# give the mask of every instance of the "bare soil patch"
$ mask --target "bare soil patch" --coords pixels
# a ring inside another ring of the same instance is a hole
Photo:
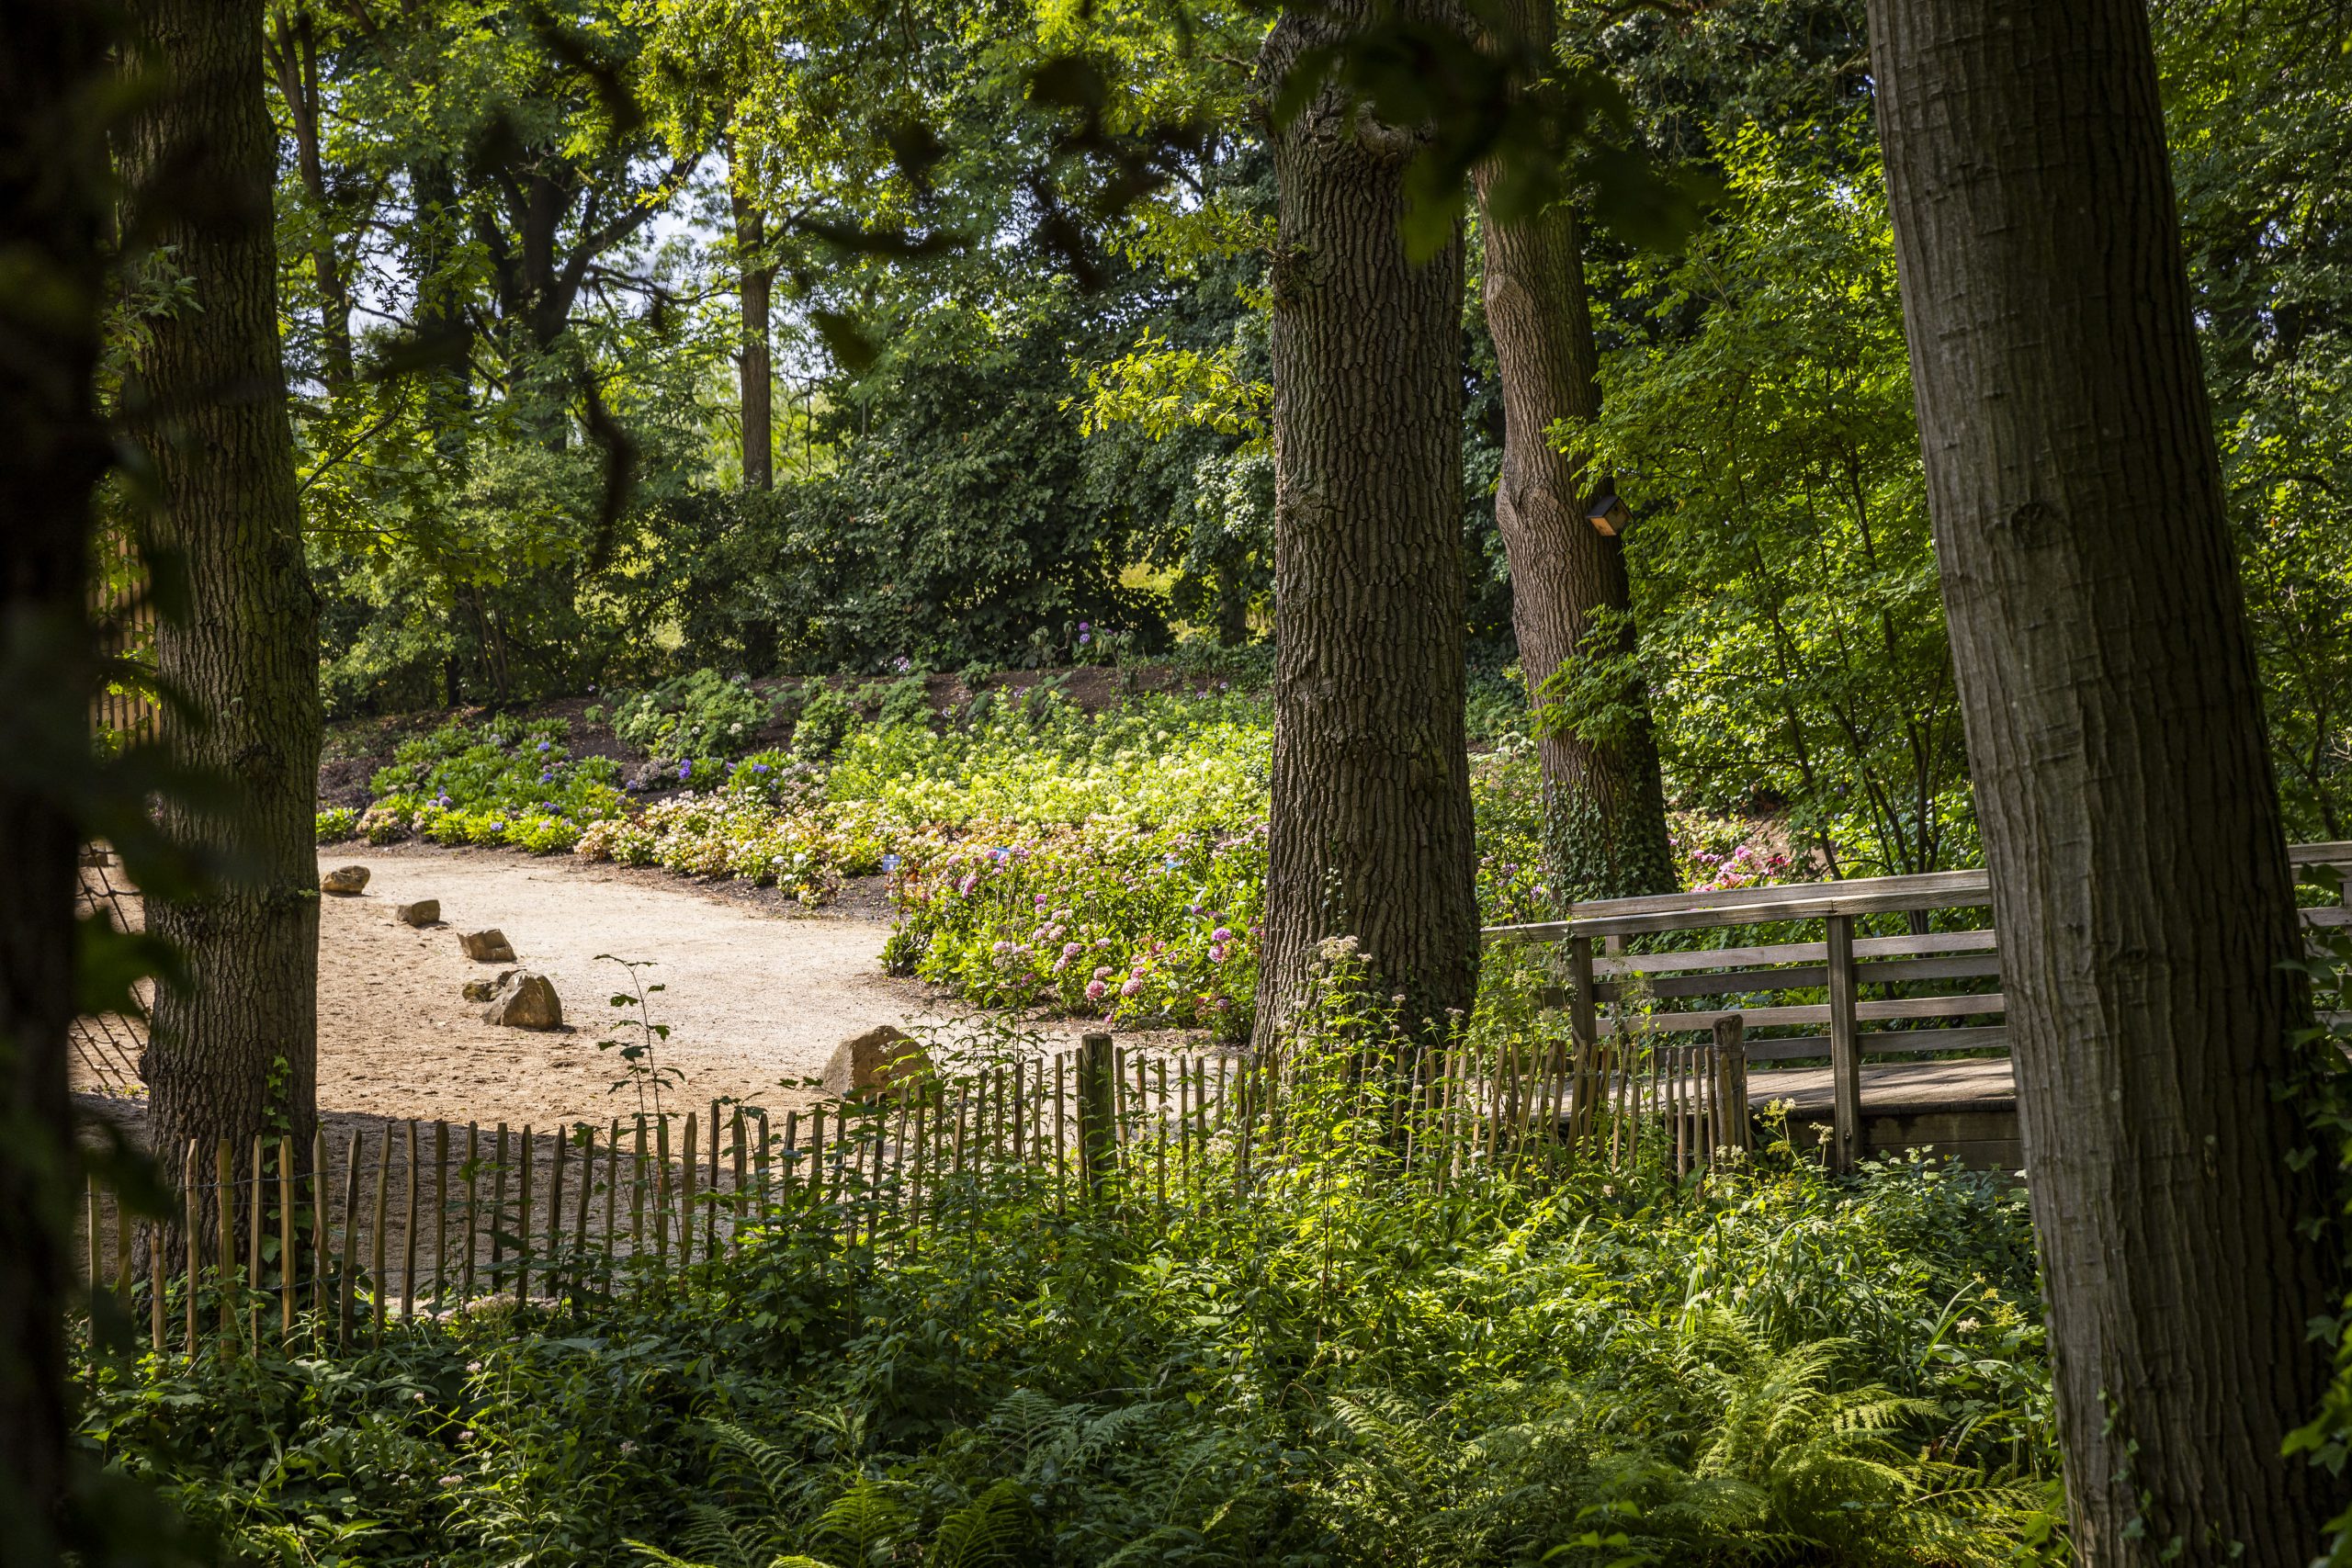
[[[841,1039],[882,1022],[912,1028],[946,1021],[944,998],[879,970],[884,925],[864,915],[817,917],[792,907],[578,860],[405,846],[397,851],[327,852],[321,864],[366,864],[372,874],[363,895],[322,899],[319,1104],[341,1112],[550,1126],[634,1111],[635,1094],[611,1092],[626,1066],[601,1040],[638,1041],[633,1010],[608,1006],[611,996],[634,991],[628,971],[603,955],[639,962],[652,1019],[671,1028],[654,1060],[684,1075],[686,1104],[724,1096],[773,1104],[800,1104],[799,1079],[817,1074]],[[564,1000],[565,1027],[547,1033],[490,1025],[461,995],[467,980],[492,978],[508,966],[546,973]],[[514,965],[474,963],[461,952],[459,931],[499,928],[516,952]],[[444,924],[415,931],[393,918],[395,904],[427,897],[440,900]]]

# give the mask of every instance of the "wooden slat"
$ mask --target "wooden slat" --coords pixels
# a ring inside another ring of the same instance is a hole
[[[1789,1006],[1661,1012],[1645,1014],[1607,1015],[1601,1021],[1605,1033],[1622,1025],[1638,1033],[1711,1032],[1717,1019],[1739,1015],[1747,1029],[1825,1025],[1831,1021],[1831,1008],[1826,1005]],[[2005,1012],[2005,998],[1999,991],[1976,994],[1860,1001],[1855,1007],[1855,1019],[1865,1021],[1973,1016]]]
[[[1954,906],[1988,891],[1987,875],[1981,868],[1925,874],[1825,882],[1762,885],[1734,888],[1583,901],[1571,906],[1568,924],[1581,927],[1589,920],[1705,909],[1717,910],[1768,907],[1809,897],[1834,897],[1841,889],[1860,889],[1871,894],[1935,898]]]
[[[2352,867],[2352,841],[2319,841],[2289,846],[2290,863],[2299,866],[2313,864],[2333,864]]]
[[[1767,969],[1665,976],[1648,982],[1640,988],[1659,998],[1743,994],[1816,988],[1827,984],[1826,963]],[[2001,969],[1998,955],[1989,953],[1935,958],[1899,959],[1857,964],[1857,984],[1871,985],[1998,976]],[[1604,1002],[1619,1000],[1627,987],[1614,983],[1599,986],[1598,996]]]
[[[1860,1032],[1856,1039],[1862,1057],[1916,1055],[1947,1051],[2007,1047],[2008,1032],[2005,1024]],[[1827,1057],[1831,1052],[1826,1033],[1761,1041],[1750,1039],[1745,1043],[1749,1061],[1782,1061]]]
[[[1826,947],[1820,941],[1666,953],[1614,955],[1595,959],[1596,974],[1606,977],[1633,974],[1655,975],[1729,969],[1769,964],[1825,963]],[[1882,959],[1996,951],[1997,935],[1989,930],[1855,939],[1853,946],[1857,958]]]

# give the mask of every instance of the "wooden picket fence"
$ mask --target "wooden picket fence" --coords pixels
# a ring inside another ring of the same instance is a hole
[[[80,1247],[93,1295],[108,1290],[157,1356],[298,1338],[312,1345],[380,1343],[389,1328],[497,1299],[550,1302],[605,1297],[719,1258],[784,1226],[828,1248],[896,1254],[950,1238],[1009,1198],[1148,1225],[1276,1189],[1299,1159],[1305,1077],[1294,1063],[1127,1050],[1093,1034],[1080,1048],[947,1074],[926,1071],[874,1092],[781,1112],[714,1100],[705,1111],[644,1113],[552,1131],[410,1121],[316,1133],[304,1151],[282,1135],[176,1151],[175,1213],[141,1218],[93,1180],[87,1190]],[[1580,1167],[1691,1172],[1749,1143],[1745,1075],[1736,1020],[1698,1047],[1583,1041],[1431,1054],[1415,1073],[1363,1075],[1340,1086],[1351,1115],[1377,1122],[1364,1148],[1385,1179],[1446,1185],[1499,1176],[1526,1180]]]
[[[77,1063],[76,1081],[95,1090],[115,1096],[131,1096],[144,1092],[139,1062],[147,1046],[144,1021],[135,1016],[83,1014],[73,1021],[69,1041]],[[76,913],[79,919],[103,919],[119,931],[137,931],[145,930],[143,902],[136,889],[130,885],[111,850],[94,843],[82,850],[77,875]],[[138,981],[137,989],[142,1007],[153,1001],[153,980]]]

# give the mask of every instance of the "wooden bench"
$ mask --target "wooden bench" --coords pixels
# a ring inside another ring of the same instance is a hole
[[[1565,920],[1487,928],[1485,942],[1564,948],[1565,985],[1545,993],[1546,1004],[1568,1009],[1577,1039],[1669,1040],[1711,1032],[1718,1019],[1739,1018],[1749,1064],[1826,1060],[1830,1160],[1842,1170],[1867,1153],[1864,1064],[1968,1052],[2006,1058],[2008,1048],[1996,931],[1991,928],[1989,882],[1983,870],[1738,888],[1585,902]],[[1980,1071],[1967,1104],[1909,1107],[1902,1072],[1870,1072],[1868,1098],[1897,1119],[1968,1111],[2014,1114],[2013,1087],[2004,1102],[1991,1073]],[[1735,936],[1764,927],[1818,924],[1820,938],[1629,953],[1627,940],[1701,932]],[[2352,841],[2292,845],[2290,857],[2300,876],[2316,867],[2352,868]],[[2303,910],[2313,926],[2352,925],[2352,911],[2339,903]],[[1858,919],[1901,915],[1912,929],[1895,934],[1859,935]],[[1819,1072],[1788,1076],[1801,1111],[1822,1092]],[[1775,1097],[1774,1071],[1755,1074],[1749,1100],[1759,1107]],[[2001,1145],[1979,1122],[1964,1142]],[[1774,999],[1792,992],[1820,992],[1823,999],[1785,1002]],[[1925,984],[1936,988],[1927,993],[1895,991]]]

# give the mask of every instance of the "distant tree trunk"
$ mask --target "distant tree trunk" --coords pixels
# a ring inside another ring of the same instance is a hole
[[[739,361],[740,407],[744,488],[758,492],[772,492],[775,484],[771,304],[775,268],[765,262],[765,213],[736,180],[736,172],[730,166],[730,198],[739,261],[742,346]],[[774,616],[757,616],[741,622],[746,665],[752,674],[765,674],[775,670],[781,630]],[[730,141],[728,148],[731,164],[735,151]]]
[[[1241,568],[1237,565],[1219,570],[1216,576],[1216,625],[1220,648],[1238,648],[1248,643],[1250,633],[1249,618],[1250,594],[1247,578]]]
[[[741,189],[729,187],[739,258],[742,345],[739,365],[743,481],[747,489],[770,491],[774,484],[773,392],[770,314],[774,268],[762,263],[764,253],[764,213]]]
[[[1353,935],[1380,987],[1402,995],[1406,1019],[1432,1034],[1476,992],[1476,918],[1464,718],[1464,593],[1460,564],[1463,254],[1458,240],[1424,263],[1408,260],[1400,230],[1404,170],[1422,140],[1418,130],[1384,125],[1328,89],[1277,134],[1279,229],[1272,318],[1277,654],[1270,870],[1256,1030],[1261,1047],[1275,1042],[1307,988],[1321,940]],[[1264,79],[1277,85],[1303,51],[1343,39],[1371,15],[1371,4],[1347,0],[1326,8],[1284,11],[1265,45]]]
[[[7,498],[7,522],[0,527],[0,1562],[39,1568],[60,1561],[60,1506],[66,1490],[69,1421],[63,1314],[73,1272],[68,1230],[75,1183],[66,1056],[74,995],[76,785],[89,758],[88,707],[93,683],[85,598],[94,488],[108,464],[108,436],[97,415],[94,388],[105,291],[108,179],[101,106],[111,93],[113,39],[107,11],[80,0],[23,0],[0,9],[0,249],[18,279],[39,279],[40,288],[0,291],[0,493]]]
[[[189,277],[197,307],[160,322],[136,367],[135,407],[161,482],[158,536],[184,559],[190,591],[188,614],[164,619],[156,635],[159,674],[192,703],[192,720],[165,706],[161,736],[177,762],[215,773],[228,786],[217,803],[166,802],[165,825],[185,840],[229,857],[229,874],[190,901],[150,900],[149,928],[179,948],[190,982],[159,988],[148,1061],[153,1145],[169,1169],[185,1144],[285,1129],[306,1147],[315,1111],[318,897],[312,827],[321,729],[316,609],[303,556],[276,312],[274,242],[269,216],[275,141],[263,97],[262,12],[255,0],[140,0],[129,8],[134,33],[168,73],[162,93],[130,128],[124,162],[133,189],[201,191],[200,201],[157,203],[155,237]]]
[[[2042,1262],[2075,1549],[2085,1564],[2227,1562],[2301,1568],[2346,1485],[2279,1452],[2284,1433],[2312,1413],[2329,1369],[2305,1325],[2341,1303],[2337,1249],[2298,1232],[2327,1209],[2318,1164],[2298,1176],[2289,1160],[2312,1137],[2273,1092],[2292,1076],[2287,1034],[2312,1018],[2305,984],[2282,967],[2301,947],[2182,263],[2148,23],[2137,0],[1871,0],[1871,55],[1932,515],[2001,946],[2029,1176]]]
[[[272,9],[268,62],[288,112],[296,154],[296,170],[315,213],[318,232],[311,250],[314,276],[320,298],[322,334],[322,368],[332,393],[349,384],[354,369],[354,350],[350,321],[352,300],[334,232],[326,220],[333,206],[322,149],[323,107],[319,81],[314,17],[306,10],[296,16],[278,6]]]
[[[1532,217],[1498,217],[1492,203],[1497,171],[1482,165],[1476,177],[1485,249],[1485,300],[1502,383],[1506,434],[1495,513],[1510,570],[1513,622],[1530,698],[1595,635],[1605,639],[1591,651],[1614,656],[1631,652],[1630,589],[1622,543],[1588,522],[1583,465],[1555,448],[1547,433],[1563,418],[1589,419],[1598,412],[1597,349],[1589,313],[1579,220],[1573,208],[1559,204]],[[1547,732],[1538,739],[1545,802],[1545,847],[1555,898],[1566,901],[1677,890],[1678,885],[1665,818],[1664,795],[1646,691],[1637,682],[1623,694],[1634,716],[1604,737]],[[1514,0],[1491,21],[1517,31],[1517,43],[1539,60],[1550,60],[1556,26],[1551,0]],[[1598,634],[1590,626],[1596,610],[1616,616]]]

